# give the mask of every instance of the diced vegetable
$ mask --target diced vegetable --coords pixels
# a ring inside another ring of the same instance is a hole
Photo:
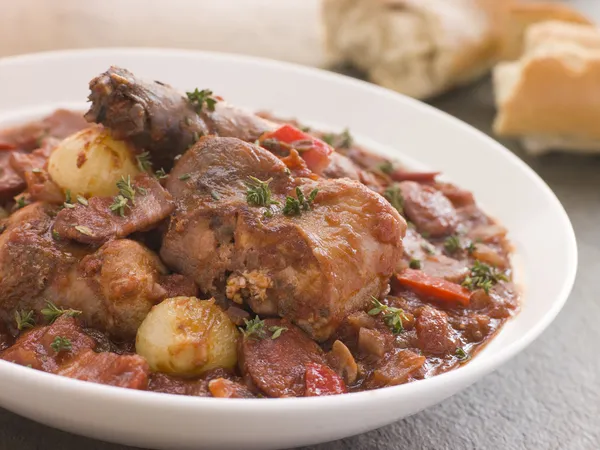
[[[314,396],[333,395],[345,393],[347,392],[347,388],[342,378],[338,375],[330,368],[324,365],[315,363],[309,363],[306,367],[305,381],[306,383],[306,396]]]
[[[401,273],[396,275],[396,280],[400,285],[409,289],[418,294],[445,302],[456,302],[468,307],[470,299],[471,292],[467,289],[457,284],[448,281],[442,278],[439,278],[428,275],[421,271],[410,269],[406,269]]]
[[[293,126],[286,124],[274,131],[263,134],[260,139],[262,141],[269,139],[276,140],[283,143],[288,144],[297,149],[311,171],[319,174],[329,165],[330,161],[329,155],[334,151],[332,147],[323,141],[314,137],[309,134],[304,132]]]

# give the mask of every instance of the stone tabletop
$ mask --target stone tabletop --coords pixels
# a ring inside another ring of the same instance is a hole
[[[579,247],[579,271],[572,295],[557,319],[539,339],[522,353],[500,369],[466,390],[440,404],[390,426],[351,438],[307,448],[303,450],[381,449],[424,450],[468,449],[587,450],[600,449],[600,291],[599,285],[600,273],[600,157],[580,157],[568,155],[551,155],[535,158],[526,157],[514,142],[502,142],[526,161],[552,188],[565,207],[574,225]],[[108,444],[76,436],[40,425],[0,409],[0,450],[58,449],[63,450],[126,450],[130,447]],[[489,134],[494,112],[489,80],[446,95],[431,103]]]

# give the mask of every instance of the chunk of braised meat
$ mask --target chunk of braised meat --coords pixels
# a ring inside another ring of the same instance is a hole
[[[473,194],[469,191],[451,183],[436,182],[433,186],[445,195],[444,196],[450,200],[454,206],[458,208],[473,205],[475,204],[475,200]]]
[[[182,282],[180,276],[170,276],[158,256],[138,242],[123,239],[109,242],[96,251],[87,246],[79,245],[67,240],[56,239],[51,230],[56,209],[45,204],[35,203],[19,210],[9,217],[5,230],[0,236],[0,313],[12,318],[16,310],[29,310],[40,311],[50,301],[61,307],[83,311],[82,317],[89,325],[120,339],[133,339],[139,325],[153,305],[163,300],[169,294],[180,292],[184,294],[192,292],[190,281]]]
[[[44,167],[50,151],[58,142],[67,136],[87,126],[81,114],[65,110],[58,110],[43,120],[0,131],[0,203],[4,203],[25,189],[25,172],[32,169]]]
[[[116,201],[111,197],[93,197],[89,199],[87,206],[77,202],[70,208],[64,208],[58,213],[53,229],[61,238],[69,239],[86,244],[100,245],[112,239],[123,238],[134,232],[147,230],[155,226],[170,215],[175,208],[171,196],[159,183],[155,178],[145,173],[143,173],[135,177],[131,184],[132,188],[135,192],[134,201],[128,207],[124,207],[122,216],[118,211],[111,210],[111,205]]]
[[[228,137],[234,137],[250,142],[256,141],[263,133],[277,128],[278,124],[259,117],[254,114],[232,106],[223,101],[218,101],[212,110],[205,105],[196,105],[191,102],[181,93],[169,85],[157,81],[147,82],[136,77],[127,70],[113,66],[90,82],[90,94],[89,99],[92,103],[90,110],[84,116],[90,122],[100,123],[109,128],[117,139],[130,138],[136,146],[150,152],[154,165],[169,170],[172,166],[175,157],[182,154],[201,136],[212,134]]]
[[[300,329],[286,320],[272,319],[265,319],[263,332],[244,336],[240,343],[240,348],[238,354],[238,363],[243,376],[251,384],[270,397],[295,397],[304,396],[306,391],[305,378],[306,365],[310,363],[326,364],[322,349]],[[282,327],[287,328],[275,339],[271,338],[273,333],[270,329],[274,327]]]
[[[412,381],[419,373],[426,361],[426,357],[418,354],[410,350],[398,350],[389,354],[383,363],[375,369],[365,382],[364,386],[369,389],[372,389],[402,384]]]
[[[41,147],[44,143],[45,139],[52,138],[61,140],[74,133],[88,126],[81,112],[72,111],[63,109],[58,109],[48,116],[41,120],[28,123],[24,125],[10,128],[0,131],[0,148],[10,146],[24,151],[29,152]]]
[[[167,275],[162,275],[159,279],[160,287],[165,290],[165,298],[170,298],[183,296],[184,297],[196,297],[199,289],[193,280],[180,274],[169,274]]]
[[[216,378],[208,381],[208,390],[213,397],[226,398],[254,398],[255,396],[247,387],[240,383],[226,378]]]
[[[178,203],[164,238],[160,254],[164,262],[175,271],[193,278],[207,295],[216,295],[225,288],[226,296],[237,303],[247,303],[256,314],[285,316],[320,341],[327,339],[348,313],[362,309],[387,289],[389,278],[402,254],[401,240],[406,225],[400,215],[380,196],[359,183],[348,180],[321,180],[295,179],[288,174],[283,163],[268,151],[232,138],[207,137],[202,139],[178,161],[167,182],[167,188]],[[248,203],[250,177],[270,181],[271,201],[279,203],[268,208]],[[287,195],[296,198],[296,186],[306,195],[318,190],[311,207],[292,215],[285,215],[282,210]]]
[[[360,328],[358,335],[358,340],[357,345],[360,352],[365,355],[370,355],[379,358],[383,357],[386,352],[390,350],[392,345],[390,333],[383,333],[375,329]]]
[[[15,343],[0,355],[2,359],[47,372],[56,373],[62,365],[66,364],[78,357],[82,353],[95,348],[95,341],[84,333],[74,318],[63,315],[50,325],[33,328],[20,336]]]
[[[65,201],[65,197],[61,188],[53,182],[47,171],[29,171],[31,172],[26,172],[24,177],[27,185],[27,192],[29,195],[32,202],[38,201],[56,205],[60,205]]]
[[[8,329],[5,324],[3,319],[0,323],[0,352],[4,351],[12,345],[14,341],[13,337]]]
[[[415,325],[419,348],[428,354],[441,355],[453,354],[458,346],[458,339],[456,331],[450,325],[447,314],[441,311],[428,306],[425,306],[419,310]]]
[[[492,330],[493,325],[492,320],[489,316],[481,314],[470,314],[466,316],[451,316],[449,320],[454,329],[461,332],[464,337],[470,342],[477,343],[483,341],[483,339],[487,337]]]
[[[97,353],[92,350],[88,350],[81,353],[66,364],[59,368],[56,374],[79,380],[120,387],[145,390],[148,385],[149,367],[145,359],[137,355],[121,355],[105,352]]]
[[[411,181],[404,181],[399,184],[403,199],[403,206],[407,218],[415,224],[419,232],[426,233],[430,236],[435,237],[446,236],[454,233],[459,222],[457,214],[455,209],[451,202],[445,197],[443,193],[430,186]]]
[[[20,177],[18,173],[14,170],[10,164],[11,155],[18,152],[17,150],[11,151],[0,148],[0,203],[5,203],[11,200],[15,196],[25,189],[26,185],[24,179]]]
[[[174,377],[160,373],[152,373],[150,376],[148,390],[150,391],[170,394],[191,396],[206,397],[210,396],[208,389],[208,381],[205,379],[186,379]]]

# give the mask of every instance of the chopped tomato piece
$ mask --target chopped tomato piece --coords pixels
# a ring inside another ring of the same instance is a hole
[[[297,148],[309,169],[315,173],[319,174],[329,165],[330,161],[329,157],[333,151],[333,148],[323,141],[312,136],[286,123],[275,131],[266,133],[261,136],[260,140],[273,139],[290,145],[294,148],[294,144],[298,144]]]
[[[342,378],[338,375],[330,368],[324,365],[316,363],[310,363],[306,365],[305,381],[306,385],[305,396],[314,396],[333,395],[345,393],[347,392],[347,388]]]
[[[471,292],[467,289],[457,284],[438,277],[431,276],[419,270],[407,269],[396,275],[396,280],[400,285],[409,289],[418,294],[441,301],[448,302],[457,302],[465,306],[469,304]]]
[[[436,177],[441,173],[439,172],[414,172],[397,169],[390,174],[390,178],[395,181],[404,181],[427,182],[434,182]]]

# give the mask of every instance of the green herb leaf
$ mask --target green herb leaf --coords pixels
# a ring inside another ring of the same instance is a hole
[[[192,176],[188,173],[186,173],[179,176],[178,179],[182,181],[186,181],[190,179],[191,177]]]
[[[418,259],[413,259],[415,258],[411,259],[409,263],[409,267],[412,269],[416,269],[417,270],[421,269],[421,261]]]
[[[127,199],[121,195],[117,195],[119,196],[114,197],[114,203],[111,205],[109,207],[111,211],[115,212],[121,216],[124,217],[125,213],[125,208],[130,208],[130,205],[128,203],[128,199]]]
[[[268,329],[274,334],[272,334],[271,339],[274,340],[278,338],[283,332],[288,330],[288,328],[287,327],[273,326]]]
[[[54,240],[59,241],[60,241],[60,235],[56,230],[52,230],[52,236]]]
[[[500,281],[508,281],[508,277],[503,273],[497,269],[479,261],[475,261],[470,270],[470,273],[463,282],[462,286],[466,287],[470,290],[483,289],[487,294],[492,287]]]
[[[262,339],[265,335],[265,322],[257,316],[250,320],[244,319],[245,324],[245,328],[240,328],[240,330],[243,334],[245,338],[249,338]]]
[[[88,206],[89,204],[87,199],[83,197],[78,195],[77,198],[77,200],[81,205]]]
[[[461,249],[461,245],[459,237],[455,235],[453,235],[445,239],[444,243],[444,247],[447,253],[451,255],[456,253],[457,252]]]
[[[314,188],[306,198],[300,187],[296,187],[296,192],[297,198],[287,196],[285,205],[283,209],[283,214],[291,216],[292,215],[301,215],[302,211],[308,211],[312,206],[313,202],[316,197],[318,193],[318,189]]]
[[[71,204],[72,202],[71,194],[71,190],[69,189],[67,189],[65,193],[65,197],[66,199],[65,203]]]
[[[456,347],[455,355],[459,361],[463,362],[469,359],[470,359],[470,355],[467,354],[463,348],[459,347],[457,349]]]
[[[15,320],[17,325],[17,329],[21,331],[27,329],[32,328],[35,324],[34,311],[30,310],[31,311],[15,311]]]
[[[133,205],[135,205],[135,195],[136,191],[132,185],[130,176],[128,175],[126,180],[122,175],[121,179],[116,184],[118,189],[121,196],[132,202]]]
[[[469,255],[472,255],[475,250],[476,250],[476,246],[474,242],[470,242],[466,249]]]
[[[391,184],[384,192],[384,196],[393,207],[402,215],[404,214],[403,207],[403,198],[400,189],[397,184]]]
[[[221,198],[219,193],[217,191],[213,190],[211,190],[211,193],[210,193],[213,200],[217,201]]]
[[[63,351],[68,351],[72,349],[72,345],[70,340],[66,337],[56,336],[54,340],[50,345],[55,351],[57,353],[59,353]]]
[[[391,161],[385,161],[377,166],[377,169],[385,174],[390,174],[394,171],[394,167]]]
[[[206,105],[206,108],[210,111],[215,111],[215,106],[218,101],[213,95],[212,91],[208,89],[198,90],[197,87],[194,91],[190,92],[186,92],[187,97],[190,103],[194,106],[197,113],[200,113],[204,105]]]
[[[331,133],[327,133],[322,135],[321,139],[329,145],[336,148],[342,148],[349,149],[353,144],[353,139],[348,129],[346,129],[339,134]]]
[[[168,177],[168,175],[165,171],[163,167],[155,172],[155,177],[160,180]]]
[[[272,193],[269,184],[273,179],[270,179],[263,181],[257,178],[250,176],[248,181],[246,182],[247,190],[246,195],[247,203],[252,206],[259,206],[268,207],[272,205],[277,205],[280,203],[271,199]]]
[[[75,230],[76,230],[80,233],[88,236],[93,237],[94,235],[91,229],[85,226],[81,226],[77,225],[79,226],[74,226]]]
[[[28,205],[29,203],[29,202],[24,195],[21,196],[15,199],[16,203],[16,209],[20,209]]]
[[[383,321],[391,330],[395,334],[401,334],[404,330],[403,321],[408,321],[407,317],[402,309],[389,306],[382,303],[376,298],[372,296],[374,307],[368,311],[368,314],[374,316],[383,313]]]
[[[70,309],[66,309],[60,308],[51,302],[46,302],[46,308],[41,309],[41,313],[48,321],[51,325],[59,316],[66,315],[70,317],[75,317],[83,313],[79,310]]]
[[[146,151],[136,155],[137,164],[139,169],[144,172],[150,171],[152,168],[152,164],[149,152],[147,151]]]

